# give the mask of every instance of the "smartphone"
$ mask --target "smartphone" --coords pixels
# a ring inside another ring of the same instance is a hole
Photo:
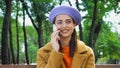
[[[61,45],[60,40],[58,40],[58,44],[60,45],[60,51],[62,51],[62,50],[61,47],[62,49]],[[55,25],[53,25],[53,31],[56,31],[57,29]],[[60,36],[60,33],[57,34]]]
[[[53,31],[56,31],[57,29],[55,25],[53,25]],[[60,36],[60,33],[57,34]]]
[[[53,31],[56,31],[57,29],[55,25],[53,25]]]

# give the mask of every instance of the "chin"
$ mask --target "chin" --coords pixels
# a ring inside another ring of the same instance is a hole
[[[66,38],[72,36],[70,35],[62,35],[62,37]]]

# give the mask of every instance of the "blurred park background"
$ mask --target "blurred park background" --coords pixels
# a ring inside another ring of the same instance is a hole
[[[72,6],[79,10],[82,16],[82,20],[81,24],[77,27],[78,39],[82,40],[83,41],[94,50],[95,56],[95,60],[96,64],[120,64],[120,0],[0,0],[0,64],[36,64],[36,54],[38,49],[43,46],[48,42],[50,41],[50,37],[53,30],[53,26],[49,23],[48,18],[49,13],[51,9],[57,6],[62,5],[67,5]]]

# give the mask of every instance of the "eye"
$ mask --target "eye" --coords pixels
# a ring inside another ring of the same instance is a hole
[[[71,20],[67,20],[66,23],[68,24],[73,22]]]
[[[56,24],[62,24],[62,21],[57,21]]]

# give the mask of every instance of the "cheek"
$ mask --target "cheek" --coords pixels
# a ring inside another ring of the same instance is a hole
[[[56,28],[59,29],[62,27],[55,25]]]
[[[70,31],[71,31],[72,34],[73,32],[75,28],[76,27],[71,27]]]
[[[71,29],[72,34],[75,28],[71,28]]]
[[[72,30],[75,29],[75,26],[70,26],[70,27]]]

